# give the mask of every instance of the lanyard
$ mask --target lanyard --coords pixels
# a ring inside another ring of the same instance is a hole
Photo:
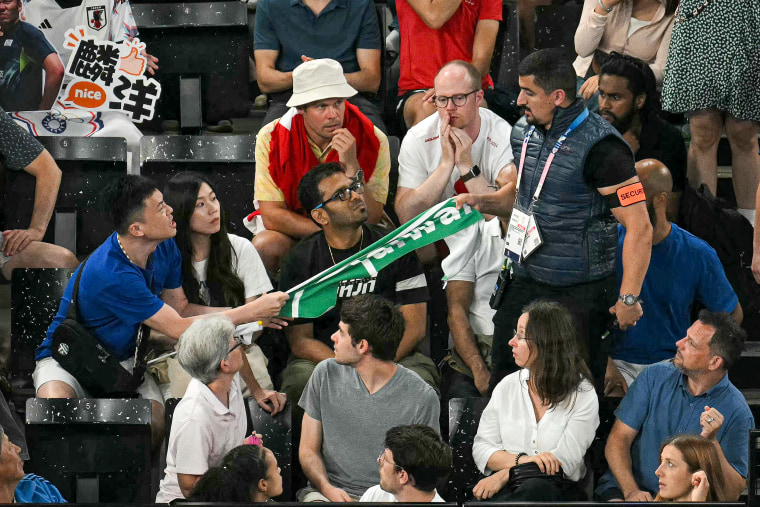
[[[548,173],[550,167],[556,154],[570,133],[576,129],[589,115],[589,111],[586,107],[574,120],[559,138],[555,144],[550,154],[547,158],[539,183],[534,193],[532,202],[536,202],[538,199]],[[519,193],[520,184],[524,166],[528,142],[535,130],[535,125],[530,128],[523,141],[521,156],[517,179],[516,194],[516,200]]]

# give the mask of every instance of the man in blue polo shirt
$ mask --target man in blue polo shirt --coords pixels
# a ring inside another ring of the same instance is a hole
[[[292,71],[303,62],[313,59],[328,58],[338,61],[342,66],[348,84],[360,93],[349,100],[357,107],[382,131],[386,130],[377,106],[362,94],[376,94],[381,82],[381,36],[374,2],[370,0],[260,0],[257,5],[254,38],[254,53],[258,86],[262,92],[267,94],[270,102],[264,125],[284,115],[290,109],[286,105],[292,93]]]
[[[265,295],[254,301],[233,309],[222,309],[189,304],[182,288],[181,255],[174,241],[177,226],[172,219],[172,208],[163,201],[163,196],[152,181],[136,175],[127,175],[105,192],[111,204],[110,212],[116,231],[88,257],[82,274],[77,299],[79,322],[130,371],[134,367],[137,332],[142,324],[176,340],[193,321],[203,314],[220,312],[231,318],[236,325],[276,316],[289,296],[280,292]],[[33,376],[38,398],[63,398],[88,397],[87,393],[80,383],[51,356],[53,334],[60,323],[65,319],[80,265],[67,285],[57,314],[36,354],[37,363]],[[163,405],[161,393],[149,374],[137,391],[140,396],[151,400],[154,444],[163,438]],[[274,318],[274,327],[283,322]]]
[[[744,488],[748,471],[748,431],[754,427],[753,416],[742,394],[728,379],[727,371],[740,357],[746,334],[729,314],[702,310],[697,321],[689,328],[684,338],[677,342],[678,351],[672,363],[658,363],[647,368],[639,375],[622,401],[616,413],[617,418],[607,441],[605,453],[610,469],[600,480],[596,493],[598,500],[651,501],[660,489],[655,471],[658,467],[660,446],[668,437],[679,434],[700,434],[713,442],[719,456],[724,483],[729,501],[736,501]]]
[[[635,327],[630,327],[624,331],[617,330],[605,376],[605,394],[622,396],[639,373],[649,365],[672,358],[676,351],[676,342],[684,336],[691,322],[691,313],[694,302],[698,302],[711,311],[731,313],[738,324],[742,322],[742,308],[714,249],[704,241],[668,221],[666,215],[672,192],[672,175],[662,162],[652,159],[645,159],[636,163],[636,170],[645,191],[647,208],[653,228],[653,244],[651,258],[642,289],[641,297],[647,310]],[[626,230],[619,225],[619,241],[617,251],[618,286],[622,280],[622,254]]]

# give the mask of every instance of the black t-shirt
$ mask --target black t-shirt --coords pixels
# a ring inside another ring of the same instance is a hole
[[[337,306],[317,319],[297,319],[292,325],[312,323],[314,338],[332,347],[330,336],[338,329],[340,306],[347,297],[341,295],[358,292],[362,293],[363,289],[388,299],[398,305],[406,305],[429,301],[429,294],[422,266],[415,253],[411,252],[379,271],[374,279],[350,280],[338,289]],[[387,231],[377,226],[365,224],[363,239],[353,247],[346,250],[330,249],[325,239],[324,233],[320,231],[305,238],[294,247],[284,262],[279,281],[279,290],[286,291],[330,267],[344,260],[385,236]]]
[[[639,140],[639,149],[635,156],[636,161],[650,158],[658,160],[664,164],[670,171],[673,179],[673,191],[682,192],[685,187],[687,179],[687,152],[681,132],[678,128],[656,116],[643,123]]]
[[[4,33],[0,40],[0,107],[12,111],[25,111],[38,109],[42,95],[42,72],[44,60],[51,54],[56,52],[54,48],[39,29],[28,23],[20,21],[12,28]]]
[[[596,189],[618,185],[637,175],[632,151],[626,142],[614,135],[610,135],[597,143],[588,153],[583,170],[584,178],[589,187]]]

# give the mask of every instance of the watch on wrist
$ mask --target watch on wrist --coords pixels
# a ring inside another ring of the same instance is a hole
[[[640,296],[638,296],[631,294],[621,294],[618,299],[628,306],[632,306],[636,304],[636,303],[640,301]]]
[[[466,182],[480,175],[481,171],[478,165],[473,165],[468,173],[462,175],[460,179],[462,182]]]

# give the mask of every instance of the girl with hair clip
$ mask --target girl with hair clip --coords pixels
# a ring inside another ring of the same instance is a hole
[[[482,415],[473,447],[473,458],[480,471],[488,475],[472,489],[479,500],[509,501],[572,501],[585,499],[577,482],[585,476],[584,456],[593,439],[599,422],[597,397],[591,382],[591,375],[577,348],[575,324],[569,311],[559,303],[539,301],[528,304],[518,321],[518,327],[509,343],[516,363],[522,369],[506,377],[495,387],[491,399]]]
[[[706,438],[699,435],[684,434],[672,437],[663,444],[660,451],[660,465],[655,472],[659,479],[659,491],[654,501],[701,502],[715,502],[728,501],[721,474],[721,467],[719,457],[713,443]]]
[[[275,457],[271,450],[259,445],[242,445],[231,450],[224,458],[220,466],[209,469],[194,487],[190,501],[199,502],[264,503],[282,494],[283,490],[281,473]]]
[[[251,242],[242,237],[227,233],[222,210],[211,181],[197,173],[186,172],[176,175],[168,181],[164,189],[164,200],[172,207],[177,230],[175,241],[182,255],[183,288],[189,302],[206,306],[223,306],[236,307],[256,299],[273,288],[262,262]],[[246,361],[240,374],[247,387],[243,395],[252,395],[261,407],[275,414],[285,407],[285,395],[272,390],[273,385],[267,370],[267,361],[259,346],[255,344],[250,345],[245,355]],[[190,379],[175,360],[169,359],[169,376],[173,396],[182,397]],[[279,329],[284,322],[275,319],[265,325]]]

